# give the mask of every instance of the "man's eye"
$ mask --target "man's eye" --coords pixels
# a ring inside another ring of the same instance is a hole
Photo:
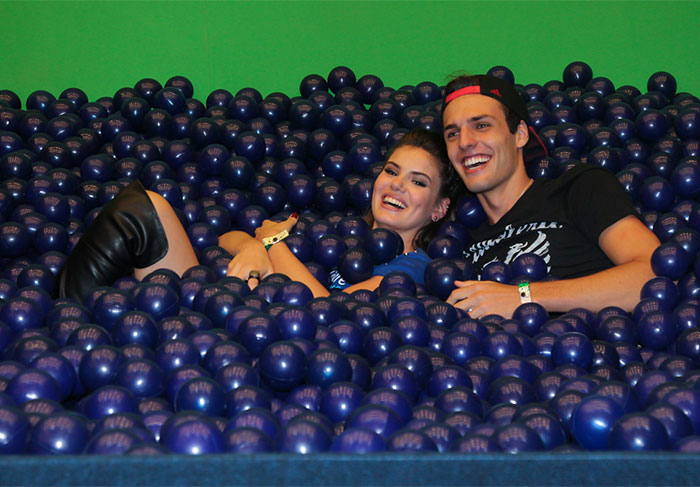
[[[490,126],[488,123],[479,123],[478,125],[477,123],[477,128],[481,129],[486,128]]]

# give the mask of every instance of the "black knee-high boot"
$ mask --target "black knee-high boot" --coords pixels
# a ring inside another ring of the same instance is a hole
[[[119,192],[113,200],[106,204],[92,224],[86,230],[67,259],[58,276],[57,293],[59,297],[69,297],[82,302],[86,295],[97,286],[110,285],[116,279],[133,273],[134,268],[146,268],[164,257],[168,249],[168,242],[157,212],[140,181],[135,180]]]

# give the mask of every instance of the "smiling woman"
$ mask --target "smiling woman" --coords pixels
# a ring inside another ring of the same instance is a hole
[[[403,238],[405,252],[413,252],[416,233],[430,220],[437,221],[446,214],[450,198],[440,197],[437,182],[439,178],[438,168],[430,154],[420,147],[403,146],[394,151],[375,181],[372,199],[372,211],[375,226],[393,229]]]
[[[449,161],[441,135],[421,129],[415,129],[405,135],[386,157],[387,161],[374,183],[370,213],[366,216],[372,228],[385,228],[396,232],[402,239],[405,252],[387,264],[376,267],[371,277],[364,281],[350,285],[341,279],[334,279],[331,287],[351,292],[360,289],[376,289],[383,276],[394,270],[406,271],[418,285],[424,282],[423,274],[429,259],[425,249],[448,213],[450,203],[463,187]],[[263,243],[272,237],[291,230],[296,223],[296,216],[281,222],[265,221],[256,232],[255,239],[241,232],[235,232],[220,240],[220,245],[236,255],[229,266],[229,274],[245,279],[249,277],[251,270],[265,269],[264,274],[275,272],[291,276],[307,285],[315,296],[329,295],[329,291],[315,279],[303,263],[299,261],[282,240],[266,247]]]
[[[411,251],[421,248],[426,248],[431,239],[437,234],[437,230],[449,207],[450,203],[463,188],[455,171],[449,161],[444,143],[439,136],[431,132],[418,129],[408,132],[386,157],[387,163],[375,182],[373,191],[371,211],[368,215],[371,226],[390,228],[400,234],[404,241],[404,251]]]

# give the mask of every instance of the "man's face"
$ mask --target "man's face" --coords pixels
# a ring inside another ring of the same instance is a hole
[[[524,171],[518,152],[527,142],[528,138],[526,125],[522,121],[515,134],[510,132],[506,121],[504,109],[500,102],[490,97],[478,94],[468,94],[455,99],[443,110],[444,136],[450,160],[468,189],[472,192],[488,197],[509,190],[508,185],[518,170]]]

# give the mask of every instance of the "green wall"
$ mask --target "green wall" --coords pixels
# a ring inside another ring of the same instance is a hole
[[[370,73],[380,76],[389,87],[429,80],[442,84],[448,74],[461,70],[483,72],[495,65],[506,65],[515,72],[516,81],[523,84],[561,78],[563,68],[571,61],[584,60],[592,66],[595,75],[608,76],[616,85],[633,84],[645,92],[647,79],[654,71],[665,70],[675,75],[680,91],[700,92],[700,72],[696,69],[700,39],[700,2],[694,1],[215,1],[0,1],[0,89],[13,89],[23,101],[34,90],[45,89],[58,96],[63,89],[76,86],[85,90],[92,101],[149,76],[163,83],[173,75],[186,75],[195,85],[195,97],[203,100],[213,89],[225,88],[233,92],[248,85],[258,88],[264,95],[275,90],[296,96],[301,78],[313,72],[326,76],[335,65],[347,65],[359,76]]]

